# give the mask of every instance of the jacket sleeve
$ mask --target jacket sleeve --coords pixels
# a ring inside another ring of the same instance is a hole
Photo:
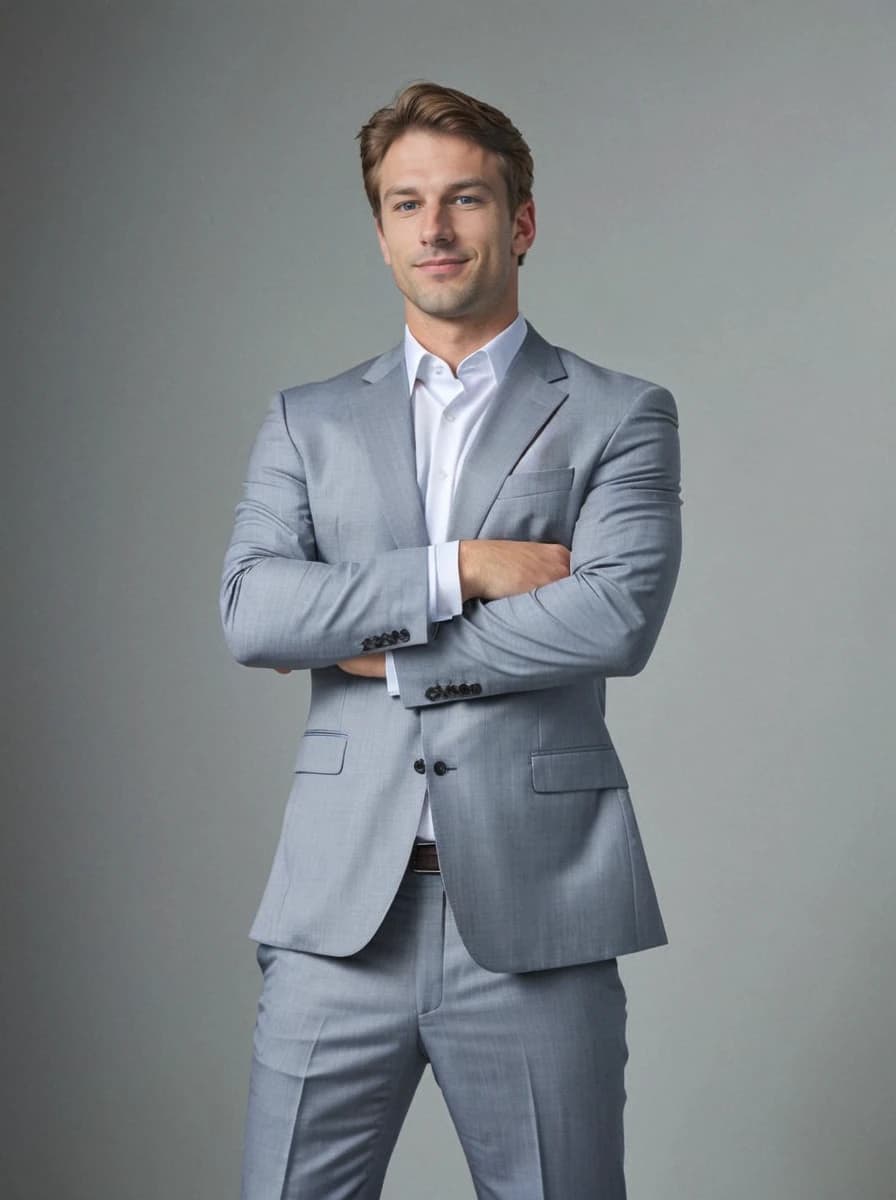
[[[429,644],[404,647],[393,656],[403,705],[410,708],[455,700],[476,700],[502,693],[558,687],[579,677],[635,675],[646,665],[666,615],[679,570],[682,546],[678,417],[675,400],[667,389],[650,384],[637,398],[613,432],[592,471],[572,535],[569,576],[526,592],[489,601],[467,600],[461,614],[436,626]]]
[[[319,560],[303,461],[287,427],[283,394],[278,392],[270,404],[250,453],[243,497],[236,507],[232,536],[225,557],[218,602],[226,642],[236,661],[249,666],[301,669],[330,666],[346,658],[391,647],[425,643],[435,627],[427,618],[427,546],[399,548],[359,561],[324,562]]]

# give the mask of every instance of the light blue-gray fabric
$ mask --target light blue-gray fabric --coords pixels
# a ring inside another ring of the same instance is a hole
[[[614,959],[522,974],[493,973],[476,964],[462,942],[439,875],[406,874],[375,937],[353,957],[328,956],[258,945],[257,957],[264,976],[256,1020],[244,1141],[242,1200],[377,1200],[392,1150],[426,1062],[430,1063],[463,1147],[478,1196],[498,1200],[624,1200],[624,1071],[627,1059],[626,994]],[[423,1173],[415,1195],[427,1198],[441,1193]]]
[[[671,599],[681,556],[679,423],[673,396],[653,383],[600,367],[549,343],[529,324],[527,334],[477,432],[456,489],[448,537],[554,541],[571,548],[570,576],[530,592],[491,601],[471,600],[450,622],[427,622],[426,526],[416,476],[410,401],[401,345],[330,380],[290,389],[274,397],[252,450],[221,582],[221,615],[228,644],[240,663],[311,669],[312,687],[308,727],[298,736],[295,770],[270,875],[249,935],[270,945],[337,956],[352,955],[366,945],[379,927],[402,879],[427,787],[444,883],[464,946],[479,965],[494,972],[521,972],[610,958],[664,943],[666,935],[621,764],[604,721],[606,677],[640,672],[651,653]],[[402,695],[390,697],[383,679],[353,676],[335,665],[340,659],[392,647]]]

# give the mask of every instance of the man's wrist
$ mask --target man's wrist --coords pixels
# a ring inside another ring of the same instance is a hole
[[[458,565],[460,580],[462,601],[477,597],[481,591],[481,585],[476,572],[477,553],[478,549],[475,540],[469,539],[459,541],[458,554]]]

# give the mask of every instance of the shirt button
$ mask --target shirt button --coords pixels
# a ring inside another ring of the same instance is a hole
[[[455,418],[454,414],[445,412],[444,416],[446,421],[453,422]]]

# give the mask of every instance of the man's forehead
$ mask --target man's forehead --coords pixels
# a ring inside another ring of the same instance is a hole
[[[436,181],[450,182],[454,178],[467,178],[475,175],[488,183],[499,177],[499,159],[495,153],[468,139],[456,135],[420,130],[410,130],[400,136],[390,145],[380,165],[380,181],[394,182],[397,174],[404,176]]]

